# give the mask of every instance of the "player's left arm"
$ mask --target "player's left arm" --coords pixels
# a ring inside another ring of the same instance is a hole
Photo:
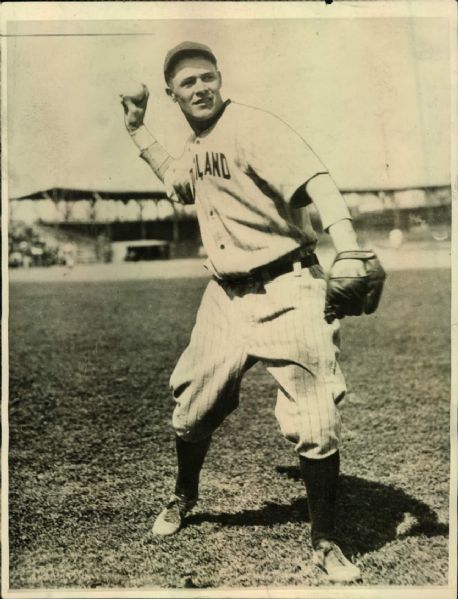
[[[317,209],[320,216],[323,228],[330,236],[334,246],[337,252],[357,250],[361,249],[357,239],[356,233],[353,227],[351,214],[343,197],[329,173],[320,173],[313,177],[306,183],[305,190],[308,197],[314,204]]]
[[[330,236],[337,253],[328,275],[325,315],[327,321],[331,322],[336,318],[342,318],[348,315],[359,315],[363,313],[371,313],[375,311],[379,303],[386,275],[374,251],[361,249],[352,222],[350,213],[344,199],[330,175],[326,173],[321,173],[307,181],[305,190],[308,197],[315,205],[321,217],[323,228]]]

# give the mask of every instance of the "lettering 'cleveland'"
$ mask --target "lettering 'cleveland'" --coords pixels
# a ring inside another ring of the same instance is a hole
[[[227,160],[223,153],[206,152],[204,157],[197,154],[194,157],[194,173],[196,179],[203,179],[206,175],[216,176],[221,178],[230,179],[231,176]]]

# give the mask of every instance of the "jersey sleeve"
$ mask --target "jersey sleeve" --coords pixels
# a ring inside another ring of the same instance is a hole
[[[286,203],[293,202],[295,206],[305,206],[311,201],[305,190],[305,184],[312,178],[320,173],[328,173],[327,169],[311,148],[292,128],[279,118],[270,113],[255,109],[250,118],[246,120],[243,132],[239,130],[239,134],[243,141],[243,153],[245,160],[245,167],[250,175],[262,186],[268,188],[277,195],[281,196]]]
[[[184,163],[183,159],[174,159],[171,163],[165,173],[164,178],[164,183],[167,196],[171,201],[183,204],[193,204],[195,200],[194,195],[194,191],[188,166]]]

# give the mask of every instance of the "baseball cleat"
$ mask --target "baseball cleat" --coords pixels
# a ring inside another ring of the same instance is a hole
[[[173,494],[166,506],[158,516],[155,521],[152,530],[152,535],[165,536],[174,534],[182,527],[184,518],[189,511],[195,506],[197,499],[187,499]]]
[[[346,558],[339,547],[335,542],[326,540],[321,540],[313,552],[313,563],[327,574],[327,577],[330,582],[353,582],[361,579],[361,574],[360,569]]]

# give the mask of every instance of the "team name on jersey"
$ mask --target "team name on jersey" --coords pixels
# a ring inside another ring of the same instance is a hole
[[[224,154],[219,152],[209,152],[207,151],[204,156],[195,155],[193,161],[193,173],[196,180],[202,180],[204,177],[209,175],[214,177],[218,177],[226,179],[231,179],[231,174],[229,169],[228,162]]]

